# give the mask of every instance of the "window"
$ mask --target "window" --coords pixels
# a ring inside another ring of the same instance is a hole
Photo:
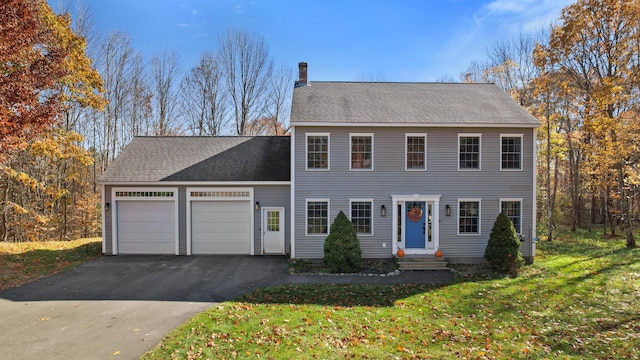
[[[480,234],[480,225],[479,221],[480,217],[480,200],[476,199],[463,199],[458,202],[459,213],[458,220],[459,225],[458,228],[458,234],[473,234],[477,235]]]
[[[272,232],[279,232],[280,230],[280,211],[267,211],[267,231]]]
[[[459,170],[480,170],[480,150],[481,136],[478,134],[459,134]]]
[[[307,235],[328,235],[328,212],[329,204],[328,200],[307,200]]]
[[[373,134],[350,134],[351,144],[351,170],[373,170]]]
[[[406,134],[406,170],[426,170],[426,134]]]
[[[351,221],[356,232],[356,233],[361,234],[372,235],[372,200],[350,200],[351,216]]]
[[[521,235],[521,221],[522,215],[521,217],[522,199],[500,199],[500,211],[506,214],[507,216],[512,222],[517,233]]]
[[[307,170],[329,170],[329,134],[317,134],[309,133],[307,136]]]
[[[522,159],[522,135],[501,135],[501,169],[506,170],[518,170],[522,169],[521,165]]]

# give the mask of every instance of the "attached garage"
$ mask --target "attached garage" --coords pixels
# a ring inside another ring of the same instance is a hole
[[[115,232],[114,252],[122,254],[177,254],[177,210],[174,190],[166,189],[156,189],[149,191],[130,190],[114,188],[113,195],[115,202],[115,209],[114,214],[116,227]]]
[[[253,254],[253,226],[253,209],[252,205],[253,193],[253,188],[219,188],[217,189],[191,189],[187,191],[190,205],[189,213],[190,223],[190,254]]]

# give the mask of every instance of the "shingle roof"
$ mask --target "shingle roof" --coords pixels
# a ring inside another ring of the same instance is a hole
[[[98,180],[102,183],[153,182],[173,181],[177,182],[200,181],[290,181],[290,137],[136,137],[124,149]]]
[[[351,82],[311,82],[306,86],[294,88],[291,115],[291,125],[328,124],[396,124],[439,126],[512,126],[535,127],[539,126],[539,122],[509,96],[493,84],[439,83],[393,83]]]

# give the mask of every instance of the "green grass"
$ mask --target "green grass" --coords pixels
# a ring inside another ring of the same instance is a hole
[[[640,249],[626,250],[623,239],[602,240],[596,232],[560,235],[557,241],[541,243],[535,265],[525,267],[519,277],[502,277],[483,267],[458,266],[454,283],[444,286],[293,285],[257,290],[234,301],[226,302],[194,317],[168,335],[160,345],[141,358],[146,359],[222,359],[245,358],[282,359],[329,359],[338,358],[385,359],[464,358],[468,359],[541,358],[579,359],[640,358]]]
[[[51,274],[80,265],[101,255],[101,238],[89,238],[70,241],[54,241],[32,242],[12,243],[0,242],[0,290],[20,285]]]

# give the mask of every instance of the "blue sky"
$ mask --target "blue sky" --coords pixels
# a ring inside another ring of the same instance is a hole
[[[556,20],[562,8],[575,1],[565,0],[278,0],[86,0],[94,15],[99,31],[106,33],[113,30],[124,31],[131,36],[133,47],[147,59],[167,48],[178,51],[184,71],[195,65],[201,53],[216,51],[218,39],[230,26],[263,36],[275,62],[297,71],[297,62],[302,61],[309,63],[309,81],[352,81],[370,77],[388,81],[433,81],[448,77],[458,80],[460,75],[473,60],[485,60],[487,50],[497,41],[510,39],[521,33],[534,32]]]

